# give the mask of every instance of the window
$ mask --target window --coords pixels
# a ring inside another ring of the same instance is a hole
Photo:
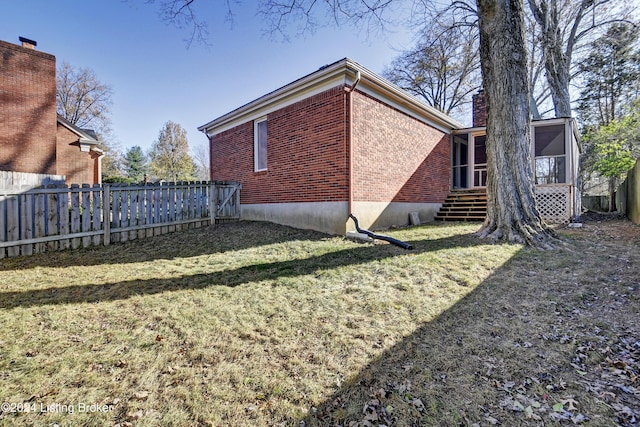
[[[267,170],[267,137],[268,133],[267,128],[267,118],[265,117],[254,121],[254,171],[260,171]]]
[[[534,131],[535,157],[535,180],[536,184],[554,184],[566,182],[566,162],[565,139],[565,124],[545,126],[535,126]]]

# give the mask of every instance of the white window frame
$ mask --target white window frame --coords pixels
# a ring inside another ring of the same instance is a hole
[[[268,169],[268,167],[260,168],[259,165],[259,142],[260,144],[259,137],[259,133],[258,129],[260,124],[267,121],[267,116],[265,116],[254,120],[254,172],[264,171]],[[268,123],[267,126],[267,141],[264,142],[267,144],[267,153],[268,151]],[[265,165],[268,160],[268,155],[265,161]]]
[[[570,172],[569,167],[569,156],[568,123],[565,121],[558,123],[555,122],[551,123],[542,121],[531,126],[532,154],[532,164],[534,175],[534,182],[538,185],[565,185],[570,182],[569,176]],[[536,131],[538,128],[542,128],[562,125],[564,129],[563,134],[563,148],[564,154],[541,156],[536,156]],[[565,171],[564,177],[560,177],[560,182],[556,179],[550,183],[542,183],[538,184],[538,180],[542,181],[542,178],[559,177],[551,173],[547,176],[538,176],[538,161],[545,161],[550,162],[550,158],[555,158],[554,163],[559,158],[563,158],[565,163],[564,167]]]

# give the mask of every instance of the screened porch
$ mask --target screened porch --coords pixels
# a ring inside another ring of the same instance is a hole
[[[566,222],[580,213],[579,174],[579,140],[576,122],[571,118],[537,120],[531,123],[532,151],[532,165],[534,176],[538,209],[543,217],[549,222]],[[457,131],[452,135],[451,150],[451,190],[473,189],[480,190],[486,187],[487,174],[486,127],[477,127]]]

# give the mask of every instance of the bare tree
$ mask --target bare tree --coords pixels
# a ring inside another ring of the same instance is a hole
[[[99,81],[94,71],[88,68],[76,68],[64,61],[57,69],[56,84],[56,94],[57,114],[80,128],[90,128],[98,134],[100,148],[106,151],[106,155],[102,163],[103,178],[107,178],[122,175],[122,154],[120,148],[113,138],[112,134],[110,117],[113,91],[110,86]]]
[[[200,20],[198,11],[196,9],[196,0],[147,0],[147,3],[157,3],[159,6],[159,12],[160,16],[163,21],[180,29],[188,28],[189,34],[185,40],[189,47],[194,41],[207,45],[209,36],[208,23],[204,20]],[[225,20],[232,24],[234,19],[233,9],[232,6],[238,0],[224,0],[224,4],[226,9]]]
[[[195,146],[192,150],[192,156],[197,168],[197,179],[202,180],[210,180],[210,153],[208,144],[201,143]]]
[[[481,85],[481,81],[479,58],[477,52],[477,28],[465,26],[456,26],[451,23],[438,21],[432,25],[427,26],[421,35],[421,39],[415,48],[402,54],[393,61],[383,74],[387,78],[408,92],[420,97],[430,105],[445,113],[450,114],[461,111],[461,107],[471,102],[471,94],[477,91]]]
[[[99,81],[93,70],[86,68],[75,68],[64,61],[57,71],[56,87],[57,109],[58,114],[73,124],[81,128],[91,128],[98,132],[102,132],[110,127],[110,109],[112,105],[112,91],[111,87]]]
[[[571,117],[571,107],[570,84],[574,75],[572,68],[577,50],[588,41],[593,39],[598,31],[602,31],[612,23],[621,22],[627,22],[626,16],[630,11],[623,11],[613,0],[528,0],[529,7],[540,31],[538,39],[542,49],[544,66],[548,85],[553,102],[556,117]]]

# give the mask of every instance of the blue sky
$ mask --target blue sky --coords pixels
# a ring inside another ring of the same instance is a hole
[[[362,30],[346,28],[324,28],[297,38],[293,28],[288,43],[264,35],[266,24],[257,14],[256,1],[246,1],[233,5],[234,25],[225,20],[225,8],[221,0],[196,0],[201,18],[208,21],[210,34],[209,47],[194,43],[188,48],[185,40],[190,32],[166,25],[158,18],[158,6],[142,0],[39,0],[4,1],[0,15],[0,40],[19,44],[18,37],[23,36],[38,42],[36,49],[56,56],[58,65],[65,61],[74,66],[92,68],[100,81],[111,86],[114,91],[112,113],[114,136],[122,150],[137,145],[148,151],[166,121],[172,120],[186,129],[191,147],[206,143],[205,135],[197,131],[197,127],[243,104],[341,58],[350,57],[378,74],[404,49],[412,46],[412,33],[404,27],[389,28],[386,32],[368,34]]]

